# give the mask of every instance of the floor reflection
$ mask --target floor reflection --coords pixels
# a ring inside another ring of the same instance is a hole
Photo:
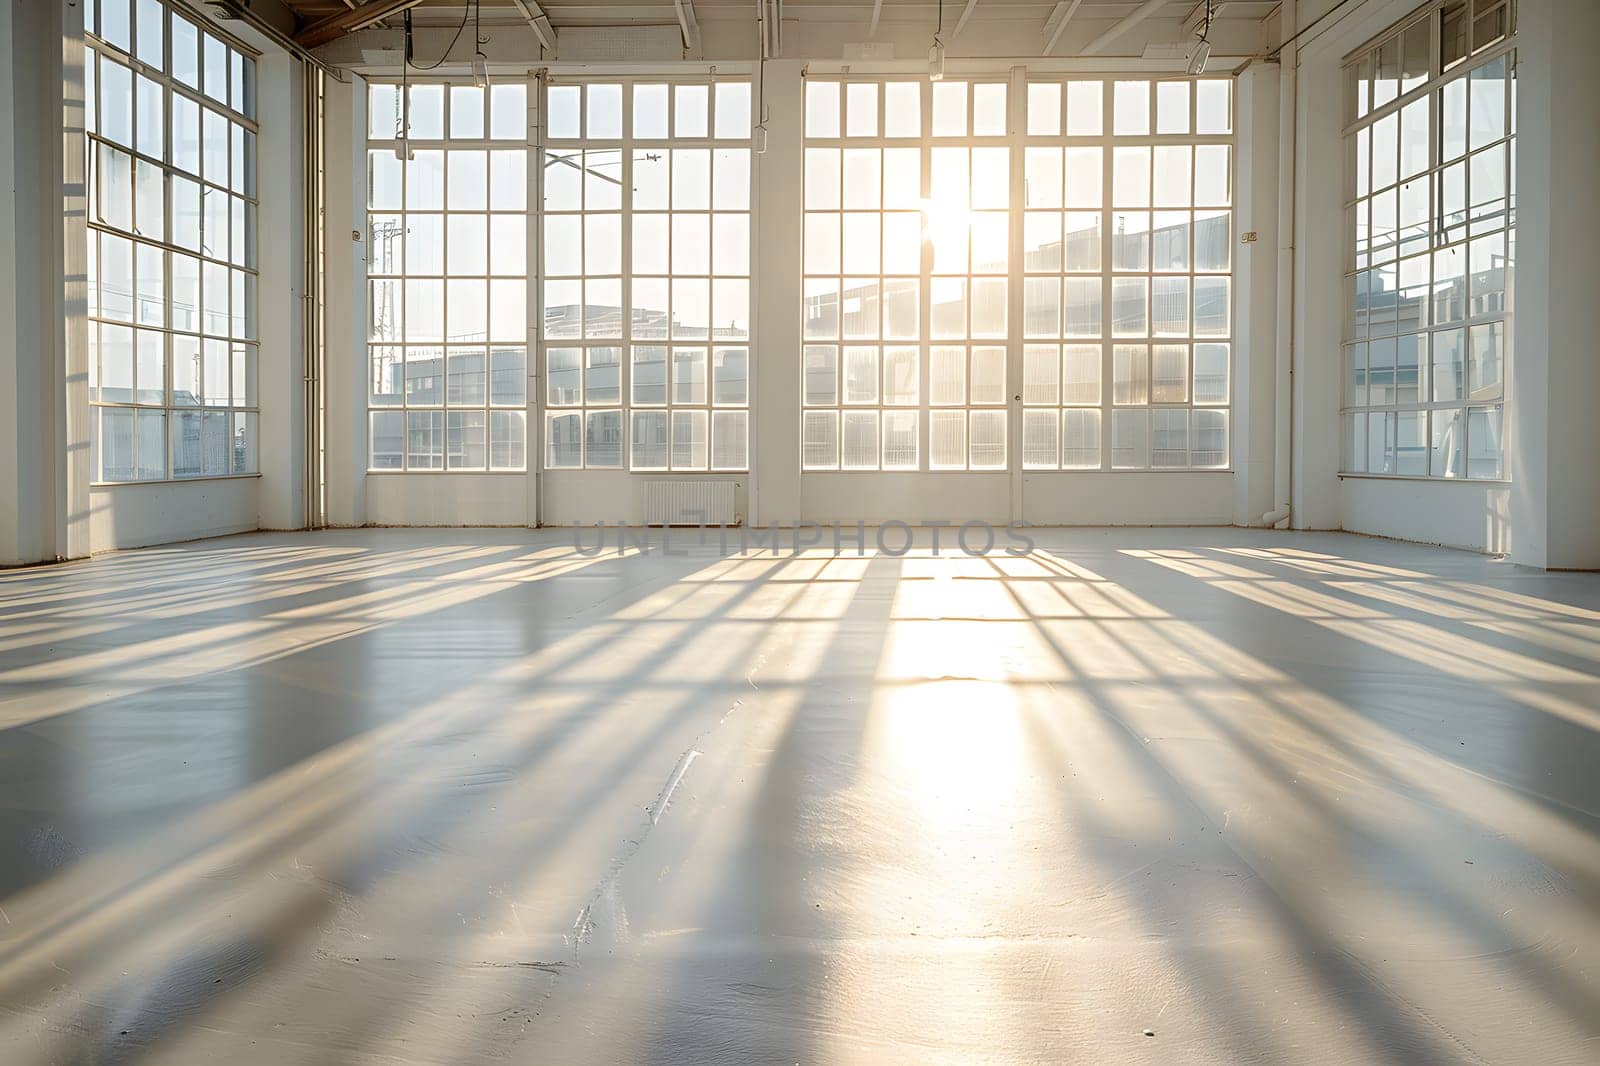
[[[1044,533],[1033,556],[867,555],[576,554],[558,533],[377,531],[230,539],[0,577],[0,1003],[0,1060],[466,1061],[537,1054],[555,1061],[1283,1060],[1316,1050],[1341,1061],[1567,1058],[1600,1038],[1600,999],[1587,977],[1600,953],[1600,580],[1517,571],[1475,556],[1343,537],[1213,530]]]

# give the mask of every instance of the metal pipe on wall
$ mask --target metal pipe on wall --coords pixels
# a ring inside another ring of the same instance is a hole
[[[325,358],[323,302],[324,207],[323,164],[326,77],[321,69],[307,62],[301,66],[304,74],[302,147],[303,163],[303,316],[302,329],[304,444],[303,496],[305,528],[321,528],[326,524],[325,429]]]

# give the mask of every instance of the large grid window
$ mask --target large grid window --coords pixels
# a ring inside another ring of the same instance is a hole
[[[368,173],[369,301],[369,467],[376,470],[441,471],[522,470],[526,468],[527,340],[527,96],[524,82],[495,83],[486,90],[471,84],[410,84],[405,108],[399,84],[370,85]]]
[[[1231,347],[1232,135],[1231,81],[1220,79],[1095,79],[1091,80],[1029,80],[1024,154],[1022,463],[1025,469],[1226,468]]]
[[[1230,80],[1076,79],[1030,80],[1024,101],[1008,101],[1008,84],[995,81],[807,79],[801,462],[807,470],[1007,470],[1007,402],[1017,390],[1022,398],[1021,461],[1025,469],[1226,468],[1232,322],[1232,96]],[[1007,389],[1010,347],[1020,338],[1021,390]],[[1019,286],[1021,322],[1011,321]],[[1011,113],[1025,116],[1012,133]]]
[[[543,318],[541,344],[545,369],[545,467],[550,469],[611,468],[639,471],[740,471],[748,469],[750,377],[751,85],[747,80],[719,79],[707,82],[618,81],[547,84],[542,153]]]
[[[802,464],[806,470],[993,470],[1007,466],[1006,372],[1008,331],[1011,168],[1007,84],[1001,81],[810,79],[806,85],[802,393]]]
[[[1497,479],[1505,477],[1502,443],[1515,220],[1515,93],[1514,8],[1507,0],[1447,0],[1431,3],[1346,61],[1346,266],[1343,364],[1343,472],[1410,477]]]
[[[87,300],[93,480],[105,483],[248,474],[257,472],[257,245],[255,59],[159,0],[98,0],[86,6],[85,104],[88,222]]]

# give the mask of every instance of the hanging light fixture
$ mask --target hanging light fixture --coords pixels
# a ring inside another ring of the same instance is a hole
[[[413,36],[411,13],[407,8],[403,16],[402,63],[398,123],[394,152],[397,159],[408,160],[413,157],[410,139],[408,73],[412,58]]]
[[[487,59],[481,48],[487,42],[481,33],[481,0],[474,0],[474,29],[475,53],[471,65],[471,71],[474,84],[480,89],[487,89],[489,85],[489,77],[487,69]]]
[[[939,81],[943,79],[945,70],[945,47],[942,36],[942,0],[939,0],[937,27],[928,53],[930,81]]]

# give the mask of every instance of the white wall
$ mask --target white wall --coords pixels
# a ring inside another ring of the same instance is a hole
[[[94,486],[90,491],[90,534],[94,553],[250,531],[260,527],[258,497],[259,477],[229,477],[180,482],[173,481]]]
[[[365,476],[365,525],[460,526],[525,526],[529,524],[526,500],[527,477],[522,474],[446,474],[385,472]]]
[[[1590,0],[1524,0],[1519,6],[1517,208],[1515,313],[1508,393],[1507,463],[1512,481],[1513,559],[1536,567],[1600,569],[1600,368],[1594,306],[1600,290],[1595,268],[1600,242],[1600,89],[1600,5]]]
[[[1432,479],[1386,478],[1342,478],[1339,483],[1338,503],[1343,529],[1399,539],[1456,547],[1480,552],[1503,553],[1511,550],[1510,486],[1503,483],[1470,483]]]
[[[87,493],[88,450],[83,318],[85,257],[83,187],[81,10],[77,5],[7,3],[0,12],[0,566],[71,557],[88,552]]]

